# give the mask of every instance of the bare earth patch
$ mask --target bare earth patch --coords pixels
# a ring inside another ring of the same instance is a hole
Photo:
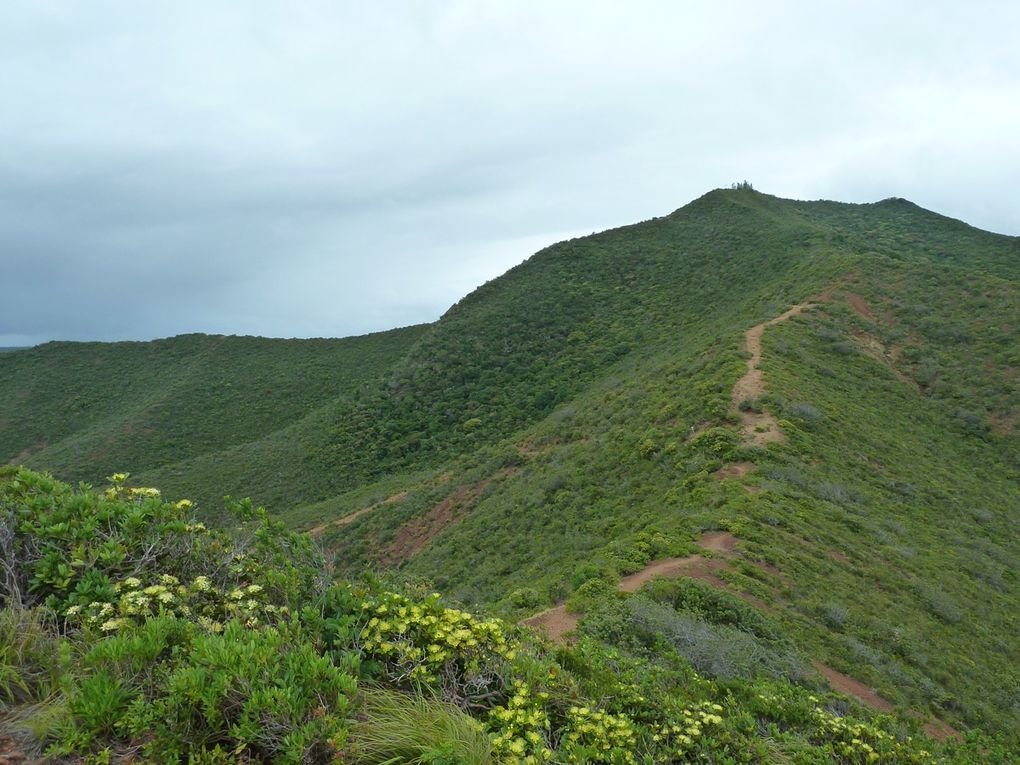
[[[682,558],[673,558],[653,561],[641,570],[635,573],[623,577],[619,582],[618,589],[623,592],[631,593],[635,592],[654,577],[659,576],[674,578],[682,576],[702,580],[717,587],[726,588],[725,582],[712,573],[728,567],[724,561],[713,559],[707,559],[699,555],[693,555]]]
[[[875,321],[876,316],[864,298],[858,294],[851,292],[844,292],[847,300],[853,310],[859,315],[871,321]]]
[[[894,705],[879,695],[872,689],[860,682],[831,668],[819,661],[813,661],[813,666],[827,681],[832,688],[856,699],[865,705],[880,712],[889,713],[894,710]],[[924,726],[925,732],[934,739],[944,741],[951,737],[962,741],[962,734],[946,722],[933,717]]]
[[[511,473],[513,469],[503,469],[472,487],[466,486],[459,488],[436,505],[424,515],[413,519],[401,527],[393,541],[381,557],[381,562],[390,565],[407,560],[427,546],[437,535],[463,518],[490,483]]]
[[[728,589],[728,584],[714,574],[729,567],[725,560],[707,559],[700,555],[691,555],[685,557],[664,559],[651,562],[639,571],[621,578],[617,588],[622,592],[633,593],[655,576],[674,577],[683,576],[698,579],[721,589]],[[580,617],[567,613],[564,605],[560,604],[521,621],[521,623],[543,632],[554,642],[563,643],[567,641],[567,637],[577,626]],[[699,545],[705,549],[720,552],[733,551],[737,539],[726,532],[707,532],[699,539]],[[750,599],[740,593],[733,594]]]
[[[893,372],[896,377],[916,391],[920,393],[920,387],[915,381],[906,375],[895,366],[899,352],[898,348],[887,349],[878,338],[865,332],[854,332],[853,335],[857,346],[864,354],[880,362]]]
[[[47,441],[43,441],[33,447],[25,448],[14,457],[9,460],[5,465],[22,465],[32,454],[44,450],[48,445]]]
[[[1000,417],[994,414],[990,415],[991,427],[994,432],[1000,435],[1010,435],[1014,434],[1020,421],[1020,410],[1004,417]]]
[[[383,555],[383,561],[388,564],[407,560],[426,546],[431,539],[454,522],[460,509],[467,505],[482,491],[483,484],[473,487],[461,487],[436,505],[424,515],[410,521],[399,530],[395,538]]]
[[[579,616],[567,613],[564,605],[559,605],[521,621],[521,623],[546,634],[549,639],[557,643],[567,643],[567,635],[575,629],[579,621]]]
[[[698,543],[701,548],[715,552],[726,553],[733,552],[739,540],[727,531],[711,531],[703,533]]]

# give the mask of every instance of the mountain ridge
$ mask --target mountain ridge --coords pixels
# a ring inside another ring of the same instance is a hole
[[[725,575],[728,588],[773,607],[776,620],[803,652],[868,685],[896,705],[924,710],[959,727],[1007,728],[1020,720],[1014,614],[1020,605],[1017,470],[1020,460],[1017,316],[1020,312],[1020,239],[988,233],[896,198],[862,205],[785,200],[746,190],[715,190],[665,216],[552,245],[456,302],[436,323],[373,338],[319,372],[320,391],[277,428],[174,459],[154,456],[140,468],[99,454],[90,464],[87,442],[124,438],[114,417],[104,432],[28,454],[26,464],[95,483],[116,470],[132,470],[139,481],[197,501],[206,519],[217,520],[220,494],[250,495],[294,528],[314,529],[338,573],[351,576],[367,568],[433,584],[462,602],[516,619],[639,570],[655,557],[684,556],[704,531],[726,531],[741,544]],[[814,307],[762,331],[759,370],[764,385],[735,400],[734,387],[748,370],[747,331],[811,301]],[[585,604],[581,630],[603,630],[614,603],[605,593]],[[251,398],[211,398],[223,421],[248,418]],[[16,401],[6,369],[0,358],[0,393]],[[58,395],[32,404],[41,410],[64,405]],[[0,433],[10,435],[12,412],[0,412]],[[326,384],[347,368],[343,391]],[[180,406],[202,407],[197,391]]]

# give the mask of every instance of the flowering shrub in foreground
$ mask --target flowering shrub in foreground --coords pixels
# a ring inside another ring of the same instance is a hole
[[[477,675],[495,660],[511,661],[515,656],[515,641],[507,637],[503,623],[496,619],[480,619],[467,612],[443,606],[439,594],[433,594],[418,604],[397,593],[385,592],[368,598],[361,604],[364,622],[357,641],[361,649],[387,666],[389,679],[400,684],[410,681],[436,682],[443,676],[456,675],[461,677]]]

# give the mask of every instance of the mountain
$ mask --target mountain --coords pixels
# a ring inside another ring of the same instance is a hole
[[[118,469],[171,495],[194,498],[208,519],[218,519],[221,495],[250,496],[294,528],[310,530],[331,555],[338,575],[382,569],[406,582],[426,581],[464,603],[518,619],[569,598],[585,613],[577,629],[612,642],[663,624],[650,605],[621,612],[612,585],[656,559],[686,560],[689,573],[756,606],[799,654],[852,693],[961,728],[1020,729],[1020,535],[1020,239],[988,233],[896,198],[865,205],[784,200],[745,189],[713,191],[665,217],[553,245],[461,300],[433,325],[339,341],[287,341],[191,336],[146,344],[50,344],[0,357],[0,457],[94,484]]]

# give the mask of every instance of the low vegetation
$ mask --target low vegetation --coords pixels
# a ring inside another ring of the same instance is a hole
[[[129,486],[129,476],[117,474],[105,490],[71,487],[42,474],[7,467],[0,475],[0,525],[5,576],[0,594],[0,692],[3,730],[25,751],[45,752],[52,761],[187,763],[543,763],[733,762],[904,763],[1004,762],[1005,744],[972,732],[966,743],[941,744],[924,737],[910,718],[875,717],[840,698],[766,665],[754,672],[755,658],[736,673],[693,664],[671,626],[646,619],[640,608],[651,606],[745,636],[779,653],[783,643],[768,620],[723,596],[687,583],[657,582],[628,601],[639,605],[614,614],[607,601],[576,646],[553,648],[523,628],[462,611],[434,593],[407,589],[397,593],[380,581],[330,582],[322,578],[322,562],[308,536],[285,529],[248,503],[235,503],[230,527],[211,531],[194,519],[188,501],[167,502],[156,490]]]

